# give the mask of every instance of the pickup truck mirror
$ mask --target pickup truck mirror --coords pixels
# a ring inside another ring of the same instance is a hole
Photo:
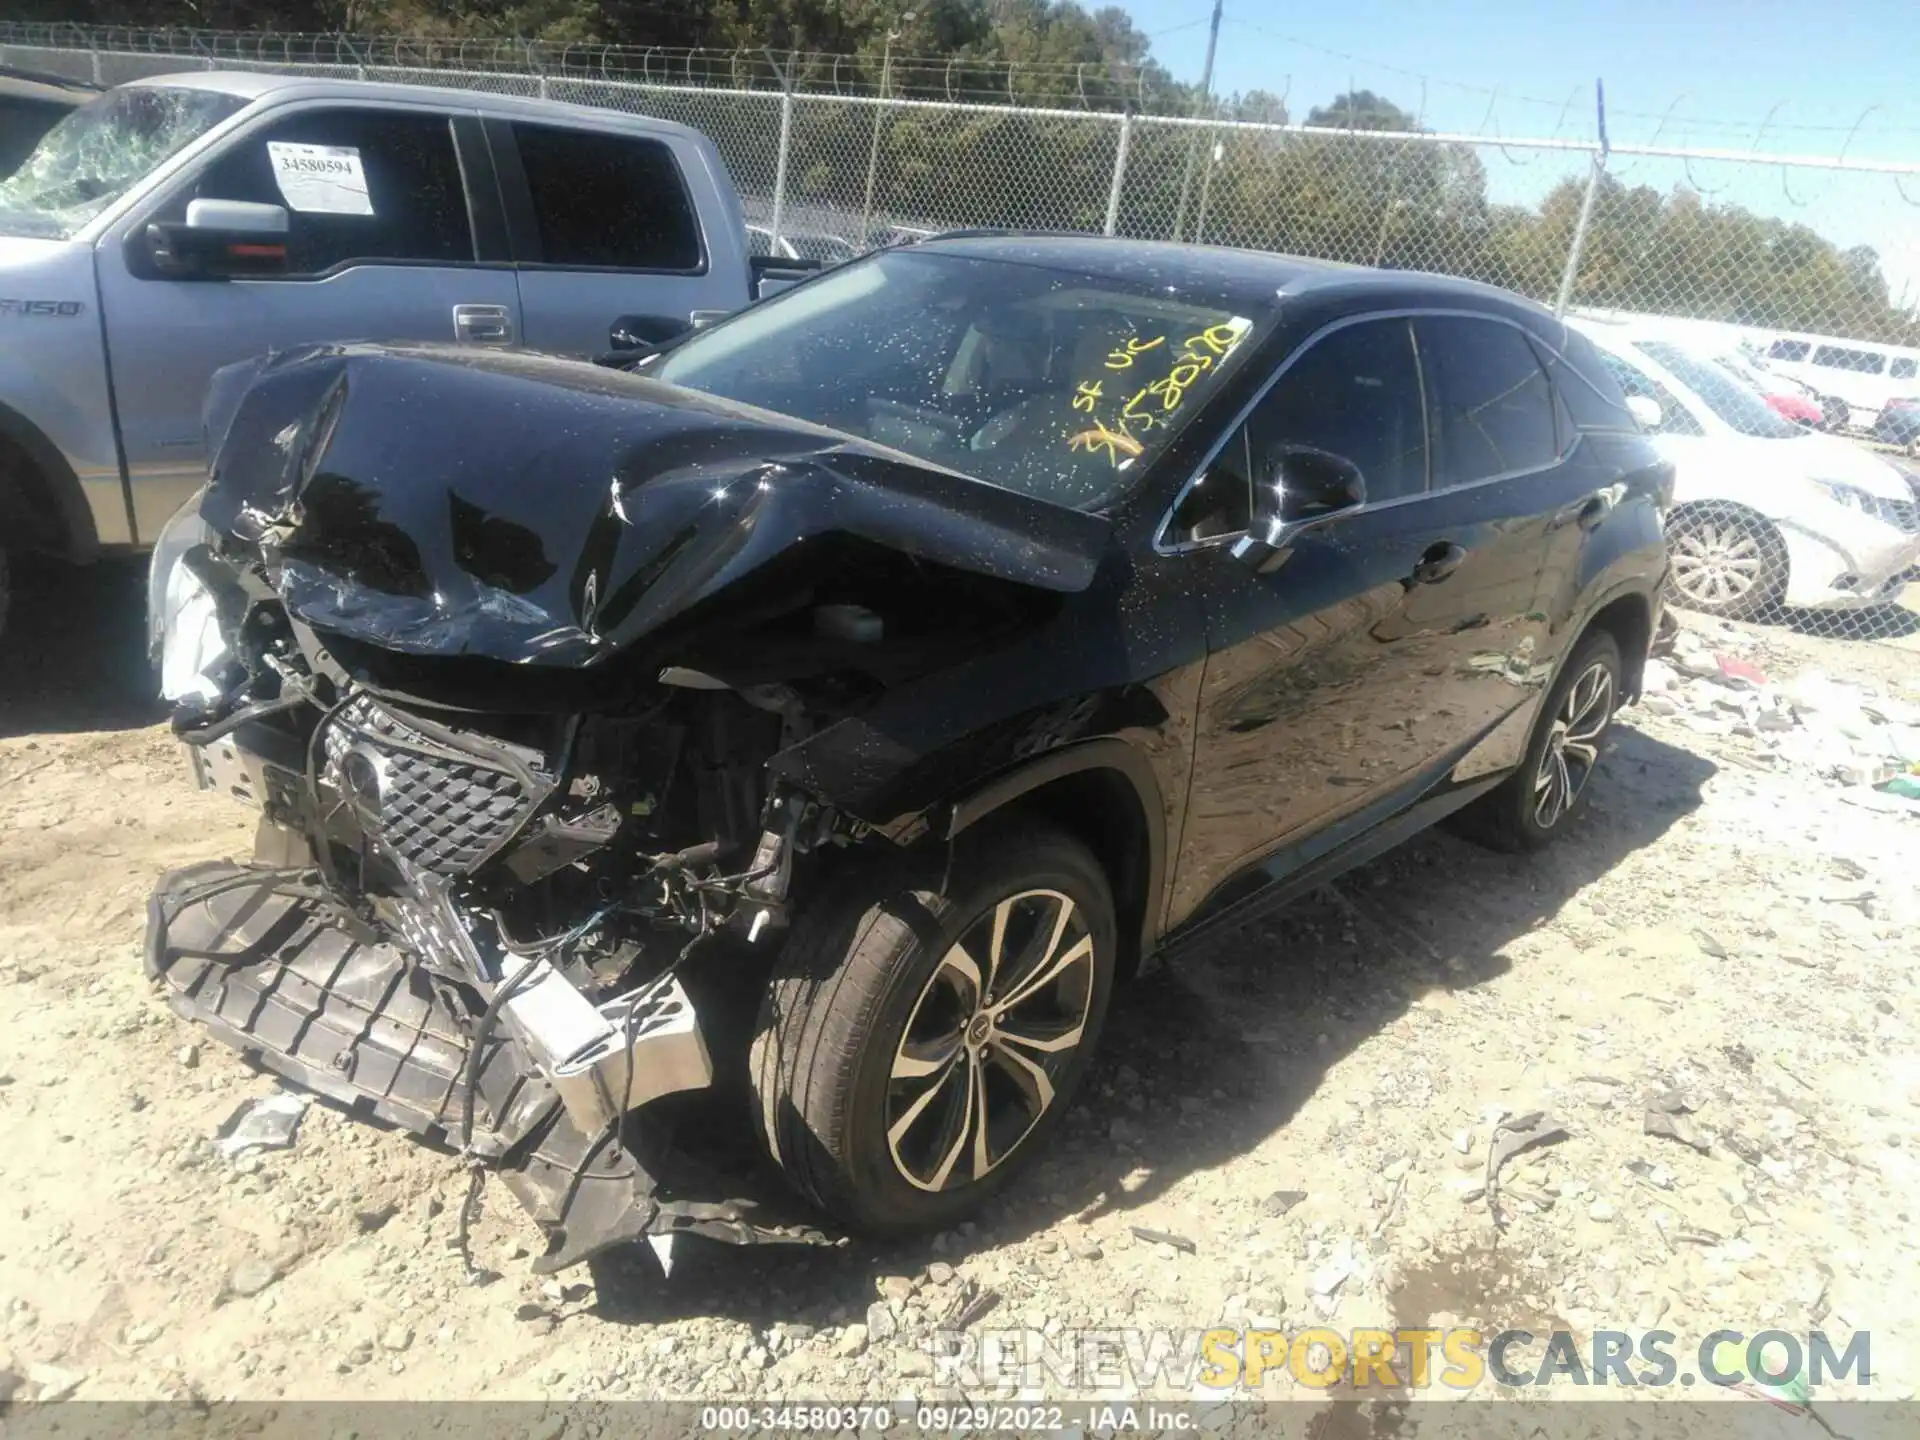
[[[1316,448],[1284,444],[1272,448],[1254,478],[1254,524],[1233,546],[1234,557],[1263,573],[1280,565],[1295,539],[1366,503],[1366,485],[1360,469],[1347,459]]]
[[[240,276],[284,273],[287,266],[288,211],[280,205],[213,199],[197,199],[189,202],[184,223],[154,222],[146,227],[145,240],[152,271],[166,278],[212,280]]]

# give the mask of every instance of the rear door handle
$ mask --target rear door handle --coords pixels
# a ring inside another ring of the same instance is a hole
[[[1410,577],[1413,583],[1428,584],[1443,580],[1455,572],[1468,556],[1468,549],[1449,541],[1441,541],[1429,546],[1413,569]]]
[[[495,345],[511,344],[513,340],[513,322],[508,307],[491,304],[461,304],[453,307],[452,315],[456,339],[463,343]]]

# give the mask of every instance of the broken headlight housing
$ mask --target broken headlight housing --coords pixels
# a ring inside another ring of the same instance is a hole
[[[220,691],[210,676],[229,656],[230,650],[220,628],[213,595],[204,582],[182,561],[189,551],[211,539],[211,532],[199,515],[200,496],[198,492],[163,526],[150,559],[148,582],[148,655],[160,670],[162,697],[174,703],[187,698],[213,699]]]

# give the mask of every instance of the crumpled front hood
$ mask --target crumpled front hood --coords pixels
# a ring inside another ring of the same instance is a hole
[[[402,653],[474,657],[566,669],[596,665],[798,546],[832,536],[854,537],[933,563],[1059,593],[1089,586],[1109,535],[1105,520],[986,484],[835,432],[620,372],[537,355],[427,347],[321,346],[228,368],[215,376],[206,412],[213,473],[200,513],[214,529],[258,549],[291,615],[318,630]]]

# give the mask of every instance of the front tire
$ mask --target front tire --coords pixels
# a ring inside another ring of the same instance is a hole
[[[1668,545],[1672,563],[1672,597],[1676,604],[1724,619],[1750,619],[1776,607],[1785,595],[1790,571],[1786,545],[1772,525],[1757,515],[1730,507],[1705,506],[1679,512],[1668,525]]]
[[[1593,630],[1580,642],[1546,698],[1520,767],[1499,785],[1449,818],[1448,828],[1492,849],[1515,853],[1539,850],[1562,834],[1584,808],[1591,780],[1620,697],[1622,664],[1617,642],[1608,631]]]
[[[1109,881],[1091,852],[1074,837],[1045,825],[1024,823],[964,837],[948,865],[946,853],[853,871],[797,919],[764,1000],[750,1059],[765,1138],[772,1156],[802,1195],[842,1223],[871,1234],[945,1228],[973,1212],[1035,1157],[1068,1108],[1097,1044],[1115,974],[1117,927]]]

